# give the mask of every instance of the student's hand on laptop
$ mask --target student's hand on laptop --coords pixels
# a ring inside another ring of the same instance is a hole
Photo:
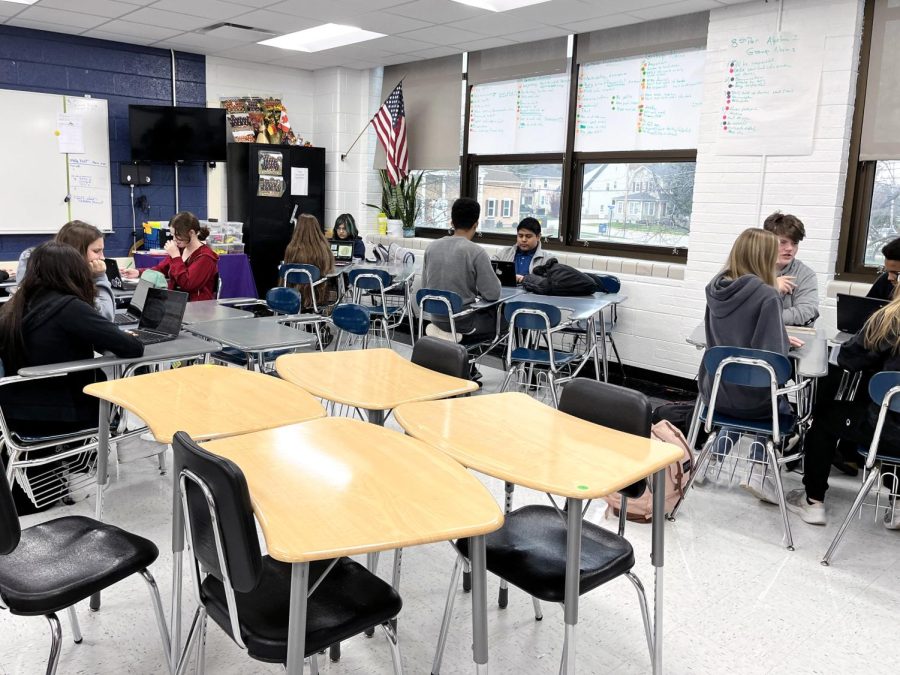
[[[804,346],[804,341],[796,337],[792,336],[788,336],[789,342],[791,348],[800,348]]]
[[[133,268],[120,268],[120,274],[123,278],[130,279],[138,279],[140,275],[140,270]]]
[[[782,294],[791,294],[796,287],[796,285],[794,281],[796,277],[790,276],[781,276],[776,278],[778,291]]]
[[[102,273],[105,274],[106,272],[106,265],[103,259],[99,259],[97,260],[93,260],[88,263],[91,273],[96,276]]]
[[[518,283],[522,283],[524,279],[524,275],[522,275],[516,274],[516,282]]]

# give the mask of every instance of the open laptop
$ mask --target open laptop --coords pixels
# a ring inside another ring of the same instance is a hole
[[[495,273],[500,281],[502,287],[516,287],[517,285],[515,263],[511,261],[491,261]]]
[[[866,322],[877,310],[889,303],[881,299],[838,293],[837,298],[837,326],[838,330],[846,333],[855,334],[863,327]]]
[[[331,242],[331,250],[334,257],[336,266],[346,266],[352,262],[353,242],[349,243]]]
[[[139,324],[136,329],[130,329],[126,331],[135,337],[145,345],[169,341],[178,337],[182,326],[182,322],[188,298],[188,293],[154,288],[149,288],[144,301]]]
[[[124,313],[117,313],[113,316],[115,325],[123,325],[138,324],[140,321],[145,300],[149,289],[152,288],[152,284],[147,280],[141,279],[136,287],[128,307]]]
[[[121,276],[118,260],[106,258],[104,262],[106,266],[106,275],[112,288],[120,290],[124,288],[124,282]]]

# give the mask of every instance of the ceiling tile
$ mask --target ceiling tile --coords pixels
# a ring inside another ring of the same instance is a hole
[[[545,24],[555,25],[595,18],[604,14],[616,13],[618,4],[607,11],[601,6],[589,4],[578,0],[552,0],[552,2],[529,6],[510,11],[505,13],[511,16]]]
[[[128,15],[128,21],[165,28],[176,29],[183,31],[189,31],[209,25],[211,21],[207,18],[199,17],[167,11],[158,10],[153,8],[142,8]]]
[[[234,47],[244,46],[246,42],[225,39],[220,36],[194,33],[185,33],[175,37],[154,43],[154,46],[166,49],[174,49],[182,51],[205,54],[213,54]]]
[[[241,59],[256,62],[267,63],[283,58],[287,54],[291,54],[288,51],[269,46],[254,44],[249,44],[233,48],[224,50],[216,55],[237,59]]]
[[[156,0],[151,9],[177,12],[221,21],[227,20],[244,12],[246,9],[237,5],[216,0]]]
[[[269,30],[279,35],[306,29],[319,24],[316,20],[265,10],[257,10],[234,17],[230,22],[242,25]]]
[[[281,0],[222,0],[230,4],[235,4],[248,7],[264,8],[278,3]]]
[[[384,12],[373,12],[361,15],[353,20],[353,25],[363,29],[378,32],[385,34],[395,34],[433,26],[433,23],[391,14]]]
[[[398,54],[386,58],[382,61],[382,65],[386,66],[391,65],[396,65],[415,61],[422,60],[422,57],[412,54]]]
[[[437,58],[459,54],[461,54],[463,50],[456,47],[448,46],[438,46],[427,49],[413,52],[411,52],[411,55],[417,56],[429,59],[432,58]]]
[[[474,34],[491,36],[504,35],[511,32],[519,32],[541,27],[542,24],[522,18],[515,17],[506,12],[501,13],[494,13],[447,24],[445,26],[466,31]]]
[[[407,4],[390,8],[389,13],[432,22],[438,24],[461,20],[476,16],[480,16],[490,13],[485,10],[446,0],[417,0]]]
[[[403,33],[401,37],[418,40],[436,45],[452,45],[476,39],[480,36],[474,35],[469,31],[453,28],[446,26],[436,26],[429,28],[421,29]]]
[[[579,33],[605,29],[642,22],[640,18],[626,14],[614,14],[593,19],[563,25],[562,27],[567,29],[575,33]]]
[[[77,5],[77,12],[110,18],[117,18],[127,13],[138,9],[136,5],[128,4],[111,0],[78,0]],[[72,10],[74,5],[73,0],[40,0],[39,8],[47,8],[68,10]],[[7,3],[0,3],[4,7]]]
[[[316,20],[316,25],[323,23],[336,23],[351,24],[358,17],[361,12],[354,8],[334,2],[318,4],[308,0],[296,3],[290,3],[282,2],[266,8],[268,10],[303,18]]]
[[[714,0],[681,0],[681,1],[643,9],[635,10],[629,6],[628,13],[638,17],[643,20],[652,20],[688,14],[707,10],[723,6]]]
[[[142,24],[121,20],[114,20],[105,24],[99,29],[88,31],[86,35],[93,36],[98,30],[107,35],[102,39],[115,39],[106,36],[110,35],[117,35],[119,41],[135,38],[139,38],[143,40],[154,41],[171,38],[184,32],[175,28],[166,28]]]
[[[504,37],[518,43],[537,41],[557,37],[565,36],[573,32],[558,26],[546,26],[541,28],[515,33],[505,34]]]
[[[436,46],[422,41],[408,39],[402,36],[387,36],[372,40],[367,43],[373,47],[381,50],[386,53],[396,54],[401,53],[406,53],[424,50]]]
[[[318,10],[327,11],[332,8],[337,9],[339,4],[341,11],[350,11],[357,15],[362,11],[368,12],[381,10],[403,4],[407,0],[342,0],[338,2],[322,3],[318,5],[311,0],[284,0],[270,6],[271,10],[294,14],[298,16],[314,16],[310,12]]]
[[[86,32],[82,34],[83,36],[103,40],[118,42],[122,42],[124,38],[119,32],[112,33],[101,30],[95,29]],[[127,40],[129,44],[140,45],[151,45],[156,42],[156,38],[147,36],[128,36]]]
[[[464,51],[473,51],[493,48],[513,44],[513,41],[508,39],[497,37],[491,37],[489,38],[479,39],[458,44],[455,46]]]
[[[16,16],[16,20],[23,20],[33,22],[45,22],[74,28],[87,29],[96,27],[108,20],[107,18],[72,11],[34,6],[27,8]]]

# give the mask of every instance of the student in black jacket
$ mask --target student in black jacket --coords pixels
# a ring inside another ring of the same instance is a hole
[[[812,427],[805,444],[804,488],[792,491],[786,497],[788,509],[796,513],[807,523],[821,525],[826,523],[824,501],[830,467],[839,440],[844,440],[856,447],[868,447],[872,439],[879,410],[871,401],[867,390],[861,390],[854,402],[836,401],[815,410]],[[900,295],[874,314],[860,331],[849,341],[841,346],[837,359],[839,366],[851,372],[876,373],[882,371],[900,371]],[[881,435],[880,450],[900,448],[900,415],[889,411]],[[900,511],[896,511],[892,519],[890,511],[885,518],[885,528],[900,529]]]
[[[881,273],[872,286],[866,296],[886,300],[891,300],[900,272],[900,237],[886,244],[881,250],[884,260]]]
[[[7,375],[13,375],[21,368],[91,358],[98,352],[110,351],[119,356],[134,357],[143,354],[143,345],[135,338],[123,332],[94,309],[95,285],[86,260],[72,246],[49,240],[35,248],[30,257],[27,275],[15,295],[0,311],[0,355]],[[70,374],[65,377],[18,383],[0,388],[0,403],[10,429],[25,434],[55,435],[97,426],[98,402],[81,391],[87,384],[105,379],[100,369]]]

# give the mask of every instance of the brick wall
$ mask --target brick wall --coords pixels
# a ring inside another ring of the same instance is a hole
[[[128,128],[128,104],[171,105],[171,55],[169,51],[89,38],[4,26],[0,26],[0,88],[80,96],[85,94],[108,100],[113,233],[107,236],[107,253],[112,256],[125,255],[131,245],[132,216],[129,187],[119,185],[119,163],[131,161]],[[176,52],[176,92],[179,105],[206,105],[205,58],[199,55]],[[152,168],[153,187],[136,189],[136,195],[145,194],[150,202],[150,214],[138,213],[138,227],[142,220],[168,220],[175,211],[174,167],[155,164]],[[207,190],[206,167],[202,164],[189,164],[179,169],[180,209],[192,211],[202,218],[207,216]],[[0,235],[0,259],[15,259],[23,249],[46,239],[41,235]]]

